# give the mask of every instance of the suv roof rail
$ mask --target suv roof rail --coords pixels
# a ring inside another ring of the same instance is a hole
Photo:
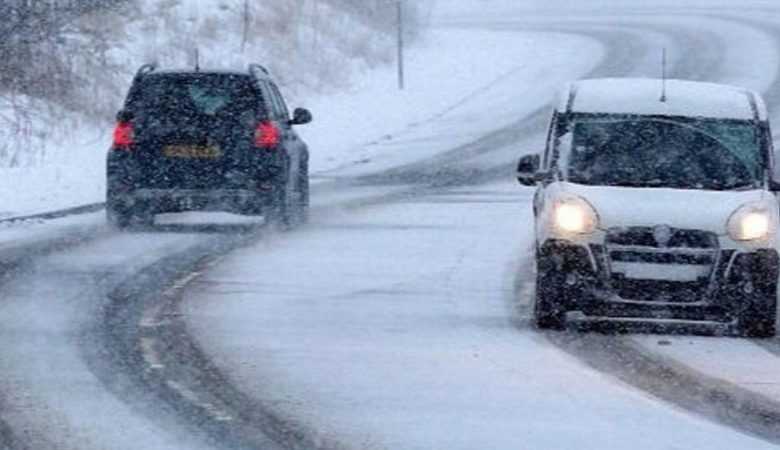
[[[251,74],[257,76],[259,73],[263,79],[271,75],[270,74],[268,70],[263,66],[259,64],[250,64],[249,66],[249,70]]]
[[[156,70],[157,68],[158,67],[154,64],[143,64],[138,70],[135,77],[139,77],[147,74]]]

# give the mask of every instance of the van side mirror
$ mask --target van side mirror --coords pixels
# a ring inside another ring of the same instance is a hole
[[[517,179],[520,184],[526,186],[532,186],[536,185],[538,179],[537,174],[540,168],[540,158],[538,154],[531,155],[527,155],[520,158],[517,168]]]
[[[290,125],[301,125],[310,123],[313,119],[312,115],[310,111],[304,108],[296,108],[294,111],[292,120],[290,121]]]
[[[117,114],[116,119],[118,123],[126,123],[132,121],[134,118],[133,114],[130,111],[122,109],[124,110],[120,110]]]

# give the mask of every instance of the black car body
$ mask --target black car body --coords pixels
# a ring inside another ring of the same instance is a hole
[[[252,65],[246,73],[186,71],[174,72],[158,71],[152,66],[143,66],[134,80],[114,132],[114,141],[107,158],[107,212],[109,221],[120,228],[138,223],[149,224],[157,213],[191,211],[226,211],[240,214],[259,215],[287,224],[305,220],[308,207],[308,149],[292,126],[311,122],[310,112],[297,108],[292,120],[279,90],[264,68]]]

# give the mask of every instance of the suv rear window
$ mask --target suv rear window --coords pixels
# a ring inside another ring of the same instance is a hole
[[[137,114],[170,117],[186,117],[195,119],[201,117],[232,117],[236,118],[251,114],[253,116],[260,112],[261,103],[258,90],[254,87],[251,77],[237,74],[155,74],[144,77],[134,88],[128,102],[128,108]]]

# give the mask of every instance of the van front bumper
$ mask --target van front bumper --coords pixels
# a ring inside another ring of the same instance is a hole
[[[587,316],[618,318],[638,318],[732,322],[743,312],[751,308],[763,309],[773,307],[777,292],[777,282],[780,271],[780,258],[776,250],[767,248],[746,250],[728,249],[710,249],[706,251],[672,251],[616,252],[604,245],[591,244],[579,245],[567,241],[549,240],[539,248],[538,257],[547,259],[546,265],[565,275],[565,298],[561,299],[567,311],[577,311]]]

